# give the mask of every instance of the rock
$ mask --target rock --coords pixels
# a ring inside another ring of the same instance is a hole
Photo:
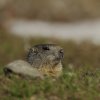
[[[18,60],[14,61],[8,64],[4,67],[4,72],[6,76],[9,76],[11,74],[15,74],[20,75],[25,77],[36,78],[36,77],[43,78],[43,76],[37,69],[32,67],[30,64],[25,61],[21,60]]]

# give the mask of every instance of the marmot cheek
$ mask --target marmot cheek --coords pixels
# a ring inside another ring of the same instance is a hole
[[[51,55],[50,55],[46,57],[48,58],[47,59],[51,61],[55,60],[55,56]]]

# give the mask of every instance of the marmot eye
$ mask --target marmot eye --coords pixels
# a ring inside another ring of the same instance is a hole
[[[45,50],[49,50],[51,49],[47,46],[43,46],[42,49]]]
[[[58,52],[63,53],[63,49],[62,49]]]

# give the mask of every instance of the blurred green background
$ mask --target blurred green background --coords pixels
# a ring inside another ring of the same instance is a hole
[[[77,42],[72,39],[65,39],[65,40],[54,38],[35,37],[27,38],[18,37],[18,36],[10,34],[6,28],[7,23],[14,19],[18,19],[35,20],[43,20],[51,22],[63,22],[67,23],[77,21],[81,21],[87,19],[92,19],[90,20],[98,19],[100,16],[100,0],[47,0],[0,0],[0,100],[99,100],[100,98],[100,43],[96,44],[89,40],[82,40],[84,41]],[[55,43],[63,47],[64,49],[63,71],[63,75],[60,77],[55,81],[51,79],[47,78],[44,80],[37,79],[31,80],[27,80],[20,78],[16,77],[12,77],[11,79],[6,78],[4,75],[3,70],[4,66],[10,62],[15,61],[13,60],[21,59],[25,60],[26,58],[27,52],[25,48],[27,44],[27,43],[31,46],[42,43]]]

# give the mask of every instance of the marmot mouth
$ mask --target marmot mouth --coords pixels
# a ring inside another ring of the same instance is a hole
[[[59,58],[58,56],[59,59],[63,59],[64,55],[63,50],[60,50],[59,53]]]
[[[61,59],[57,59],[59,58],[56,59],[52,62],[54,62],[54,65],[56,65],[60,63],[61,61]]]

